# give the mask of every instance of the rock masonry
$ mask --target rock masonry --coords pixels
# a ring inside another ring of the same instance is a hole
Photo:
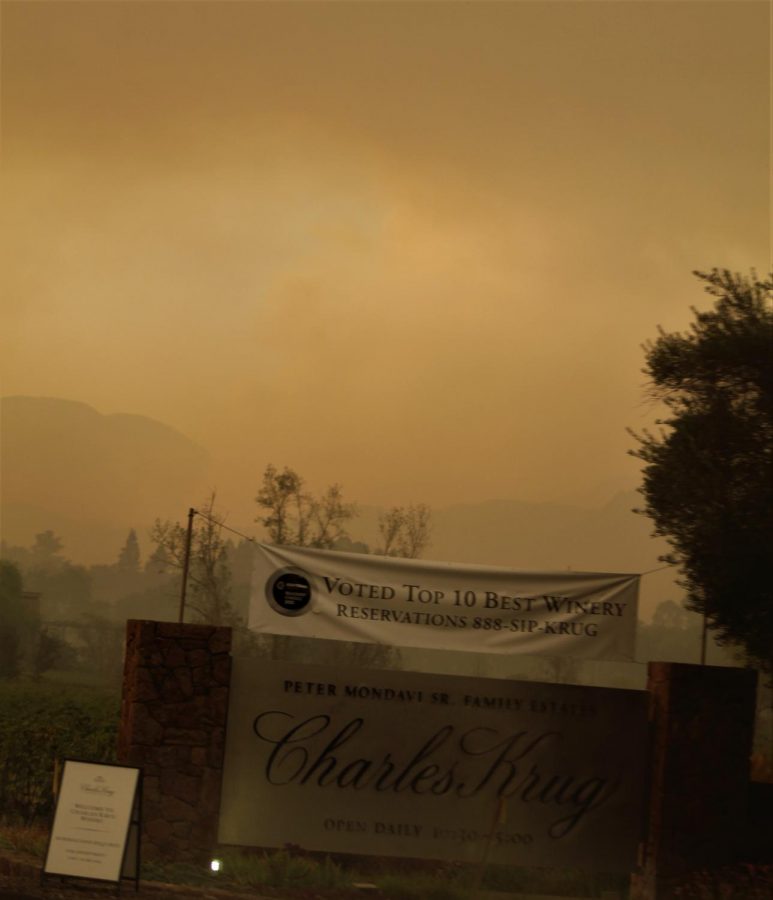
[[[693,873],[732,865],[744,859],[747,822],[747,802],[755,704],[756,674],[753,670],[650,661],[648,668],[648,685],[651,731],[648,812],[642,866],[631,878],[630,900],[650,900],[683,896],[680,885]]]
[[[143,774],[142,833],[141,851],[143,858],[173,858],[177,860],[204,861],[216,843],[231,668],[231,630],[225,627],[129,620],[127,626],[121,717],[118,740],[118,761],[124,764],[141,767]]]

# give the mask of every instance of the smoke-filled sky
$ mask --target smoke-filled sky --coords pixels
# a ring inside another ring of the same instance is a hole
[[[644,398],[641,342],[690,322],[690,305],[709,305],[691,269],[769,267],[769,6],[767,2],[275,2],[6,2],[2,3],[4,237],[3,393],[65,397],[89,403],[100,411],[142,413],[174,426],[212,452],[223,491],[253,495],[266,462],[297,467],[315,488],[337,480],[360,503],[428,502],[437,505],[499,497],[532,500],[600,499],[638,482],[626,425],[640,430],[658,413]]]

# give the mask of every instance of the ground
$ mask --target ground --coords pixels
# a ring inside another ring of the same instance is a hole
[[[353,885],[348,889],[265,888],[225,889],[209,884],[194,886],[142,880],[139,891],[135,892],[133,883],[126,881],[121,887],[120,896],[144,900],[270,900],[398,900],[368,884]],[[41,883],[41,861],[30,854],[0,849],[0,900],[108,900],[120,895],[115,885],[48,877]],[[698,873],[674,896],[680,900],[773,900],[773,866],[750,866],[742,865],[710,873]],[[516,894],[482,891],[474,892],[476,900],[570,900],[556,895]],[[448,900],[459,895],[451,892],[442,895],[433,891],[433,900]],[[610,900],[623,900],[618,892],[602,892],[601,897]],[[399,900],[405,897],[401,891]]]
[[[116,885],[74,880],[63,881],[49,876],[41,883],[39,860],[26,854],[3,850],[0,853],[0,900],[107,900],[117,895]],[[245,900],[246,896],[254,900],[335,900],[350,900],[358,896],[382,897],[379,892],[354,889],[346,892],[297,889],[286,889],[275,891],[269,888],[259,894],[252,888],[241,891],[220,889],[214,886],[192,886],[168,884],[142,880],[140,884],[140,890],[135,892],[133,883],[126,881],[120,891],[122,896],[139,900],[226,900]]]

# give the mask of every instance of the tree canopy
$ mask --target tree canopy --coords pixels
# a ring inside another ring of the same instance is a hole
[[[771,467],[773,435],[773,281],[717,269],[695,273],[715,302],[709,311],[693,310],[694,320],[687,333],[667,333],[660,329],[657,339],[644,345],[649,386],[652,397],[664,403],[668,412],[657,433],[633,434],[640,446],[631,452],[644,462],[642,492],[647,505],[640,511],[653,519],[656,535],[665,537],[673,550],[663,559],[679,566],[689,608],[704,614],[719,640],[742,646],[750,660],[770,674],[773,670],[773,471]]]
[[[256,519],[265,529],[270,541],[275,544],[332,549],[340,539],[348,538],[347,523],[358,514],[355,505],[344,501],[342,487],[338,484],[331,485],[320,496],[314,496],[305,489],[305,480],[291,468],[286,467],[280,472],[270,463],[264,471],[261,487],[255,499],[263,512]]]
[[[214,491],[197,512],[198,517],[192,530],[189,561],[187,609],[191,610],[201,622],[216,625],[236,625],[240,618],[234,609],[232,601],[233,581],[229,558],[230,543],[222,536],[223,520],[215,514],[215,496]],[[179,523],[157,519],[151,532],[151,541],[157,546],[153,556],[166,569],[183,569],[187,542],[186,528]]]
[[[352,552],[371,552],[366,543],[352,541],[348,531],[348,523],[358,515],[357,505],[344,501],[342,485],[335,483],[316,497],[305,489],[305,480],[294,470],[285,466],[281,472],[270,463],[264,471],[261,487],[255,499],[261,510],[256,519],[264,528],[269,541],[273,544],[341,550]],[[418,558],[430,543],[431,529],[431,509],[426,503],[406,506],[393,506],[378,515],[378,529],[381,543],[373,552],[380,555]]]
[[[406,507],[394,506],[379,515],[378,526],[382,544],[375,552],[382,555],[406,558],[418,558],[430,542],[431,520],[431,510],[425,503]]]
[[[139,573],[141,559],[138,540],[136,532],[132,527],[129,532],[125,543],[119,554],[117,565],[120,570],[129,573]]]

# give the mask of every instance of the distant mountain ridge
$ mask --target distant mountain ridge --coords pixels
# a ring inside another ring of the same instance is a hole
[[[130,527],[137,528],[144,554],[148,551],[147,531],[157,517],[181,521],[190,504],[201,502],[218,483],[208,453],[170,426],[144,416],[123,414],[103,415],[86,404],[54,398],[10,397],[0,400],[0,503],[3,539],[12,544],[29,545],[35,533],[50,528],[63,538],[65,555],[80,563],[114,561]],[[510,500],[491,500],[432,509],[432,542],[424,556],[441,561],[501,566],[525,570],[573,569],[582,571],[643,572],[660,567],[657,556],[665,551],[665,542],[650,538],[652,527],[648,519],[632,513],[640,498],[633,492],[618,495],[602,506],[592,507]],[[671,569],[648,576],[642,583],[643,606],[649,608],[660,600],[679,597]],[[378,507],[362,507],[360,516],[351,522],[351,536],[374,547],[378,544]],[[243,515],[228,522],[250,534],[258,534],[257,526]]]
[[[143,526],[158,517],[177,515],[190,504],[191,490],[197,498],[208,489],[212,466],[207,452],[173,428],[146,416],[126,414],[103,415],[85,403],[48,397],[9,396],[0,400],[0,482],[2,486],[3,538],[9,542],[27,542],[32,533],[48,527],[63,532],[67,556],[88,561],[107,552],[107,545],[120,546],[129,527]]]
[[[517,567],[572,569],[591,571],[635,571],[652,561],[651,522],[631,512],[639,495],[633,492],[619,495],[601,507],[583,507],[553,503],[539,504],[515,501],[491,501],[479,504],[456,505],[436,512],[433,543],[458,560],[473,562],[471,551],[479,560],[480,554],[475,545],[485,545],[487,563]]]

